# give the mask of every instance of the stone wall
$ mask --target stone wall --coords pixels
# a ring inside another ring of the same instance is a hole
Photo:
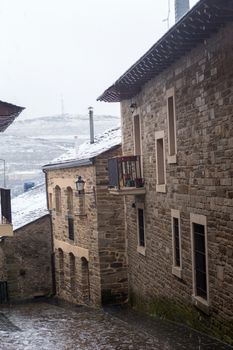
[[[76,303],[90,303],[96,305],[109,301],[119,301],[125,299],[125,292],[127,288],[125,258],[124,222],[123,218],[124,214],[123,200],[117,199],[109,195],[108,190],[107,167],[107,159],[120,154],[121,150],[119,146],[117,149],[107,152],[97,157],[93,165],[51,170],[47,172],[48,193],[50,198],[52,197],[51,210],[53,229],[55,256],[57,296]],[[55,186],[61,187],[61,211],[57,212],[55,206]],[[75,187],[78,174],[85,182],[85,190],[84,194],[79,194]],[[73,210],[69,213],[67,202],[67,187],[72,188]],[[74,226],[74,239],[69,239],[68,228],[68,217],[73,218]]]
[[[96,159],[95,167],[96,165],[97,193],[97,203],[98,209],[97,213],[98,223],[98,234],[100,262],[102,295],[102,303],[114,303],[123,302],[128,299],[128,286],[126,253],[125,240],[125,224],[124,201],[124,197],[109,194],[108,187],[109,183],[107,169],[108,159],[121,155],[118,150],[114,152],[107,152]]]
[[[101,298],[98,247],[97,219],[96,208],[96,194],[95,167],[90,166],[53,170],[48,172],[47,176],[48,186],[48,193],[52,195],[53,201],[50,203],[51,209],[55,257],[56,279],[57,295],[62,298],[71,302],[82,303],[87,301],[83,294],[88,294],[89,302],[96,304],[100,304]],[[85,195],[77,193],[75,182],[77,179],[77,175],[81,176],[85,181]],[[55,186],[59,186],[61,190],[61,209],[60,213],[56,211],[55,202]],[[73,212],[69,213],[67,202],[67,187],[73,188]],[[74,226],[74,240],[69,239],[68,230],[68,217],[73,218]],[[71,287],[70,261],[74,256],[75,286]],[[84,275],[82,277],[83,265],[88,264],[88,277],[84,269]],[[88,283],[89,287],[88,293],[83,293]]]
[[[158,76],[146,84],[139,95],[135,97],[141,122],[143,165],[147,196],[135,198],[128,196],[126,201],[129,268],[129,281],[132,299],[143,308],[172,317],[176,314],[184,321],[198,328],[209,330],[212,334],[221,336],[228,341],[233,341],[233,184],[232,180],[233,170],[233,68],[232,64],[233,50],[231,43],[233,25],[230,24],[201,44]],[[190,221],[190,213],[204,215],[207,219],[209,306],[209,317],[193,305],[193,294]],[[167,102],[166,92],[173,87],[175,91],[177,150],[177,162],[173,165],[167,162],[168,148]],[[172,274],[172,248],[171,209],[180,210],[182,250],[182,279]],[[166,193],[156,192],[156,169],[155,132],[163,130],[165,134],[166,171]],[[129,108],[131,101],[123,101],[121,105],[122,111],[123,143],[123,155],[130,155],[134,153],[133,129],[133,119]],[[145,218],[146,252],[145,257],[137,252],[136,210],[131,206],[134,201],[145,202]],[[199,322],[202,318],[201,327]]]
[[[4,267],[5,272],[1,279],[8,282],[8,286],[9,298],[10,302],[29,299],[40,296],[48,296],[52,294],[53,290],[52,286],[51,259],[52,250],[51,245],[51,228],[49,214],[14,231],[14,236],[4,238],[0,243],[0,266]]]

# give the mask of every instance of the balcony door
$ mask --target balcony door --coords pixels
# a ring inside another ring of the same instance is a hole
[[[142,158],[142,153],[141,128],[140,118],[139,115],[135,115],[133,121],[134,142],[134,155],[136,155],[140,156],[141,176],[143,177]]]

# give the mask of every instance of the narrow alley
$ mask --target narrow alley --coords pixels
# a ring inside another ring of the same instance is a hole
[[[38,301],[34,303],[15,305],[11,307],[7,306],[2,306],[0,310],[0,349],[7,350],[53,350],[57,349],[62,350],[80,349],[85,350],[119,350],[123,349],[142,350],[180,350],[184,349],[193,350],[230,350],[232,348],[202,334],[192,331],[187,328],[166,321],[156,320],[146,317],[142,317],[131,311],[115,309],[98,310],[82,306],[75,306]]]

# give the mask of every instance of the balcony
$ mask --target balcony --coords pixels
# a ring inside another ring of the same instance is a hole
[[[145,193],[144,180],[141,174],[141,161],[140,156],[125,156],[121,157],[113,158],[108,161],[109,185],[109,190],[111,194],[118,195],[144,195]]]

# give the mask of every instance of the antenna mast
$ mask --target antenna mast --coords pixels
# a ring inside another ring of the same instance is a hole
[[[167,22],[167,27],[169,30],[170,26],[170,15],[171,9],[170,4],[170,0],[168,0],[168,13],[167,18],[164,19],[163,22]]]
[[[63,95],[61,95],[61,114],[63,117],[65,113],[64,110],[64,102]]]

